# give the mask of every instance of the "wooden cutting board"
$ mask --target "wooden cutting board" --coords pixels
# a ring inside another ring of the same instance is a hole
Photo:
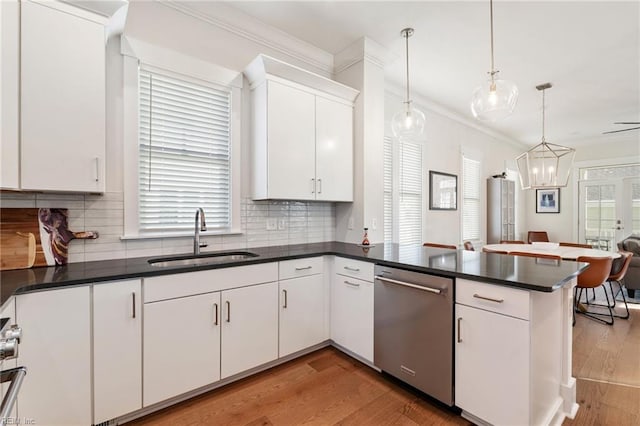
[[[74,239],[93,239],[98,238],[98,232],[73,232],[68,229],[68,210],[55,208],[0,208],[0,270],[28,268],[32,266],[49,266],[66,264],[68,259],[68,244]]]

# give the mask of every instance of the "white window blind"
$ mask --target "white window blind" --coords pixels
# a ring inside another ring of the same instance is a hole
[[[391,243],[393,240],[393,150],[392,139],[386,136],[384,139],[383,182],[384,190],[383,200],[384,204],[384,243]]]
[[[418,244],[422,243],[422,184],[423,180],[422,165],[422,145],[408,142],[400,142],[399,151],[400,158],[399,207],[398,227],[399,231],[398,242],[401,244]]]
[[[462,234],[463,240],[475,240],[480,239],[480,162],[463,156],[463,215]]]
[[[229,228],[231,215],[230,142],[231,93],[230,89],[188,81],[141,68],[140,72],[139,169],[139,233],[150,233],[193,230],[195,210],[200,207],[205,210],[208,230]]]

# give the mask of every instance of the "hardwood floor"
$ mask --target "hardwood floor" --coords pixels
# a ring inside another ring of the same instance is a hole
[[[421,398],[333,348],[326,348],[272,369],[130,423],[131,426],[144,425],[293,425],[304,424],[329,425],[470,425],[467,421],[431,402]],[[620,426],[640,424],[640,305],[634,305],[629,320],[616,320],[614,327],[603,325],[578,315],[574,330],[573,373],[577,380],[577,397],[580,407],[575,420],[565,420],[564,425],[611,425]]]
[[[471,424],[457,415],[421,398],[333,348],[326,348],[285,364],[130,423],[127,425],[253,425],[335,425],[469,425]]]
[[[631,317],[627,320],[616,319],[613,327],[604,325],[578,315],[574,329],[573,346],[573,373],[577,380],[577,398],[580,408],[575,420],[565,420],[564,425],[614,425],[619,426],[640,424],[640,304],[630,304]]]

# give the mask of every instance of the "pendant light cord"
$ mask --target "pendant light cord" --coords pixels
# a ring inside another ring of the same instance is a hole
[[[495,73],[494,66],[494,40],[493,19],[493,0],[490,0],[490,33],[491,55],[491,76],[492,80]]]
[[[543,143],[546,142],[545,137],[545,91],[547,90],[542,90],[542,107],[543,105],[542,114],[542,141]]]
[[[411,101],[410,100],[409,77],[409,48],[408,39],[410,35],[410,31],[406,28],[403,32],[405,37],[406,45],[406,93],[406,102],[408,105]]]

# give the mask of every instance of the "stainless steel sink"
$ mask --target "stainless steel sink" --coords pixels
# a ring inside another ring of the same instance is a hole
[[[193,255],[167,258],[161,258],[151,259],[148,261],[151,266],[158,267],[193,266],[224,263],[249,259],[251,258],[258,257],[258,255],[254,253],[242,251],[235,252],[231,252],[215,253],[206,255],[192,256]]]

